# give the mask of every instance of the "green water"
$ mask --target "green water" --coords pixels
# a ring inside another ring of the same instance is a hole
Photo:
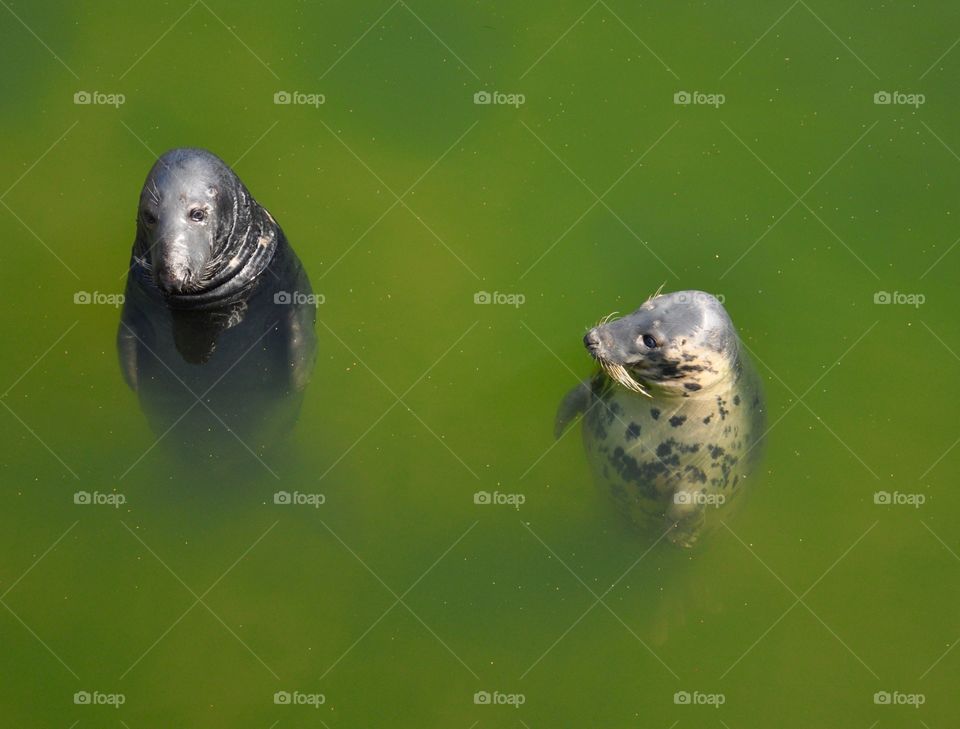
[[[6,2],[0,12],[4,324],[0,596],[0,722],[5,726],[408,727],[948,727],[958,712],[960,557],[956,396],[960,343],[955,280],[960,271],[958,81],[960,12],[954,4],[612,2],[237,4],[211,0],[139,10],[120,3]],[[318,310],[319,358],[292,443],[263,465],[250,456],[228,479],[186,469],[155,438],[120,375],[113,346],[119,311],[109,304],[74,305],[75,292],[121,293],[140,186],[157,153],[183,145],[207,147],[224,158],[282,225],[325,303]],[[561,396],[592,369],[579,337],[602,314],[632,309],[664,282],[667,290],[697,288],[720,294],[765,377],[770,430],[762,472],[730,526],[690,555],[631,531],[591,480],[576,430],[554,444],[551,421]],[[320,508],[273,504],[278,490],[325,495]],[[122,507],[73,504],[76,491],[124,495]],[[524,495],[522,507],[474,504],[480,490]],[[78,691],[123,694],[122,707],[74,704]],[[474,104],[480,89],[525,96],[522,106]],[[273,104],[277,91],[325,95],[322,106]],[[73,104],[76,91],[124,94],[123,105]],[[274,704],[277,690],[324,696],[323,706]],[[720,106],[672,103],[682,90],[725,95]],[[880,90],[925,95],[923,105],[873,103]],[[477,691],[523,695],[521,706],[475,704]],[[923,295],[923,305],[873,303],[878,290]],[[479,291],[523,295],[520,306],[473,303]],[[675,704],[677,691],[722,696],[723,706]],[[883,691],[923,700],[923,706],[875,704]],[[923,504],[876,505],[877,491],[897,492]]]

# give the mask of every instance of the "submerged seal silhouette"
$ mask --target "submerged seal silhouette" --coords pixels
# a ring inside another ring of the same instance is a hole
[[[584,335],[584,344],[601,368],[596,375],[567,394],[558,411],[556,425],[557,438],[576,415],[583,412],[583,441],[594,475],[611,490],[618,504],[637,525],[667,530],[668,539],[685,548],[696,544],[713,512],[728,505],[741,490],[759,455],[764,422],[764,401],[760,380],[738,337],[733,324],[719,300],[703,291],[682,291],[652,297],[631,315],[598,324]]]

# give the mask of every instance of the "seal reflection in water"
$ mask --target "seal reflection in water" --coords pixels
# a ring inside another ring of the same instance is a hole
[[[556,430],[557,437],[577,414],[583,413],[583,439],[591,468],[600,482],[610,488],[618,504],[636,524],[666,536],[680,547],[695,545],[707,526],[718,523],[744,485],[758,458],[765,419],[761,382],[725,309],[714,296],[693,290],[654,296],[628,317],[602,323],[585,334],[584,344],[600,366],[599,373],[567,394],[558,411]]]
[[[308,277],[276,221],[258,204],[227,164],[211,153],[201,149],[175,149],[164,154],[151,169],[140,195],[137,226],[118,337],[119,360],[125,381],[136,392],[153,431],[201,457],[222,457],[224,443],[246,447],[258,453],[275,444],[296,421],[303,393],[316,357],[315,323],[316,309]]]

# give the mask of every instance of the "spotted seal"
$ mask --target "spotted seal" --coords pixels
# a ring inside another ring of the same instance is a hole
[[[247,450],[260,451],[294,420],[316,356],[315,322],[316,306],[307,274],[274,217],[255,200],[231,168],[217,156],[203,149],[181,148],[164,153],[152,167],[140,192],[137,225],[117,342],[123,378],[136,393],[154,431],[164,435],[175,426],[184,447],[203,449],[205,457],[218,449],[210,434],[225,435],[228,442],[239,439]]]
[[[603,322],[588,331],[582,341],[601,369],[596,375],[567,394],[557,412],[556,431],[557,438],[576,415],[583,412],[583,438],[590,465],[598,480],[610,488],[619,506],[639,525],[667,532],[668,538],[679,546],[691,547],[702,534],[707,521],[717,522],[713,512],[729,503],[742,489],[758,457],[764,425],[764,399],[760,380],[723,305],[716,297],[700,291],[681,291],[652,297],[628,317]]]

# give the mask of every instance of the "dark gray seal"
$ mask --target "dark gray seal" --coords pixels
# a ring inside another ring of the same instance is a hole
[[[764,425],[764,403],[761,382],[738,337],[733,324],[719,300],[701,291],[683,291],[652,297],[631,315],[593,327],[584,337],[584,344],[601,368],[594,377],[567,394],[557,414],[557,437],[577,414],[583,412],[583,439],[591,467],[600,482],[610,488],[617,502],[636,524],[662,532],[669,528],[668,539],[683,547],[693,546],[719,509],[724,510],[742,489],[758,457]]]
[[[153,166],[140,193],[137,223],[118,338],[120,362],[125,381],[136,392],[153,430],[160,436],[175,432],[177,444],[216,459],[220,442],[234,440],[260,454],[294,423],[316,356],[315,322],[316,307],[308,277],[277,222],[252,196],[230,167],[209,151],[182,147],[165,153]]]

